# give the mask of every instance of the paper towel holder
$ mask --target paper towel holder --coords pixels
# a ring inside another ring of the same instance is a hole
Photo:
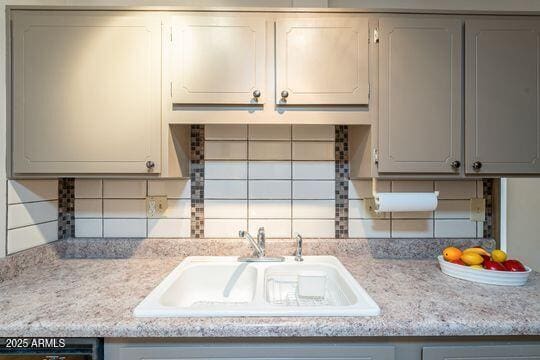
[[[377,190],[377,178],[372,178],[372,193],[375,205],[375,211],[378,212],[379,210],[379,202],[378,200],[379,198]],[[436,197],[438,198],[439,196],[439,191],[434,191]]]

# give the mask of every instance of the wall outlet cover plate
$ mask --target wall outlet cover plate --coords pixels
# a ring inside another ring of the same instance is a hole
[[[146,198],[146,210],[148,218],[159,218],[163,216],[168,207],[168,201],[167,196],[150,196]]]
[[[481,222],[485,221],[485,199],[483,198],[471,198],[470,203],[470,220],[472,221]]]

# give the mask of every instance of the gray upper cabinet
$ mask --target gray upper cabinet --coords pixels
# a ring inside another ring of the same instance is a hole
[[[515,174],[540,173],[540,119],[539,115],[540,53],[540,21],[517,19],[470,20],[466,22],[466,96],[465,113],[466,135],[466,173]]]
[[[159,173],[161,169],[160,135],[161,115],[161,57],[161,18],[151,13],[95,12],[15,11],[13,15],[12,49],[13,139],[13,173],[18,174],[138,174]]]
[[[379,140],[378,169],[379,173],[414,173],[459,174],[461,165],[462,101],[462,21],[458,19],[437,17],[419,17],[393,17],[381,18],[379,22],[380,45],[379,52]]]

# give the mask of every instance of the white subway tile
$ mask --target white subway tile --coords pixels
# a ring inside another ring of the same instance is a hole
[[[249,125],[249,140],[291,140],[291,125]]]
[[[298,233],[304,237],[319,238],[335,238],[335,227],[334,220],[308,220],[294,219],[292,227],[293,227],[293,234]]]
[[[368,219],[373,218],[376,216],[370,212],[366,207],[365,200],[355,199],[349,199],[349,218],[360,219]],[[377,214],[377,218],[380,219],[380,217],[389,218],[389,214],[385,212],[386,213]]]
[[[291,143],[287,141],[249,141],[249,160],[291,160]]]
[[[75,199],[75,218],[102,218],[102,208],[103,206],[102,199]]]
[[[276,179],[292,179],[292,166],[290,161],[249,161],[249,179],[265,179],[269,180]]]
[[[349,238],[390,238],[390,220],[378,219],[349,219]]]
[[[459,181],[435,181],[435,190],[440,192],[439,199],[468,199],[476,197],[476,181],[472,180],[461,180]]]
[[[75,198],[102,198],[102,179],[75,179]]]
[[[332,125],[293,125],[292,130],[293,140],[323,140],[334,141],[335,137],[335,127]]]
[[[170,199],[191,199],[191,181],[187,179],[172,179],[168,180],[148,180],[148,196],[166,196]]]
[[[247,200],[205,200],[204,205],[204,213],[205,219],[216,218],[247,218]]]
[[[205,140],[247,140],[247,125],[216,124],[209,124],[205,126]]]
[[[484,236],[484,222],[478,222],[476,223],[477,231],[477,237],[479,238],[483,238]]]
[[[291,180],[253,180],[249,182],[249,199],[291,199]]]
[[[293,161],[293,179],[298,180],[335,180],[335,165],[334,161]]]
[[[75,220],[75,236],[79,238],[96,238],[103,237],[103,219],[89,219],[79,218]]]
[[[146,190],[147,184],[146,180],[103,180],[103,198],[145,198],[147,192]]]
[[[189,238],[191,235],[191,219],[148,219],[148,238]]]
[[[293,181],[293,199],[335,199],[335,181]]]
[[[433,231],[433,220],[429,219],[421,220],[401,220],[395,219],[397,220],[392,220],[392,232],[391,234],[392,238],[431,238],[434,236]]]
[[[205,219],[204,228],[204,234],[206,238],[238,238],[240,230],[247,230],[247,219]]]
[[[425,211],[414,211],[406,212],[408,211],[405,211],[401,212],[392,212],[392,219],[433,219],[434,215],[434,212],[430,211],[431,212]]]
[[[409,181],[401,180],[399,181],[392,181],[392,192],[434,192],[434,181]]]
[[[482,198],[483,196],[483,180],[477,180],[476,183],[477,190],[476,191],[477,196],[476,197]]]
[[[440,219],[470,219],[470,200],[439,200],[437,208],[435,211],[435,218]]]
[[[103,203],[103,217],[108,218],[146,218],[146,201],[142,199],[105,199]]]
[[[205,160],[247,160],[247,141],[205,141]]]
[[[435,237],[439,237],[446,238],[444,237],[467,238],[475,238],[477,235],[477,223],[469,220],[461,220],[456,219],[452,220],[435,220]]]
[[[51,221],[58,220],[58,201],[55,200],[51,201],[38,202],[8,205],[7,222],[7,228],[11,229],[19,227],[37,224]]]
[[[249,215],[248,215],[250,219],[255,218],[269,219],[270,218],[291,218],[291,200],[250,200],[248,210]]]
[[[324,161],[335,160],[335,146],[334,142],[300,142],[294,141],[292,144],[292,160],[319,161]]]
[[[104,233],[104,237],[112,237],[141,238],[146,237],[147,232],[146,230],[147,226],[146,219],[104,219],[103,221],[104,227],[103,231]]]
[[[205,180],[216,179],[235,179],[240,180],[247,179],[247,161],[205,161]]]
[[[293,208],[292,215],[293,219],[335,219],[335,200],[293,200]]]
[[[54,200],[58,199],[58,180],[8,180],[7,185],[7,203],[10,204],[50,200]]]
[[[53,221],[51,222],[28,226],[10,230],[7,231],[7,253],[10,254],[54,241],[58,240],[58,221]]]
[[[191,200],[187,199],[168,199],[168,206],[164,213],[161,217],[164,218],[191,218]]]
[[[256,234],[260,227],[264,227],[265,231],[266,238],[291,238],[292,225],[292,221],[289,219],[249,219],[249,230],[250,234]]]
[[[372,185],[372,180],[349,180],[349,199],[358,199],[373,198]],[[391,181],[377,181],[377,192],[390,192],[391,188]]]
[[[204,183],[204,193],[205,199],[247,199],[247,181],[241,180],[206,180]]]

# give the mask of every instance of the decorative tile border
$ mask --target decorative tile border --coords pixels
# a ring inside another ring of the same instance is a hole
[[[58,240],[65,239],[75,236],[75,178],[60,178],[58,181]]]
[[[348,220],[349,204],[348,197],[349,175],[349,155],[348,132],[348,126],[338,125],[335,128],[335,237],[341,239],[348,238]]]
[[[483,179],[483,196],[485,200],[485,220],[483,224],[483,235],[478,233],[478,237],[490,238],[494,238],[494,229],[493,225],[494,207],[493,191],[495,179]]]
[[[204,238],[204,180],[205,176],[204,161],[204,125],[191,125],[191,168],[190,172],[191,182],[191,236],[195,238]]]

